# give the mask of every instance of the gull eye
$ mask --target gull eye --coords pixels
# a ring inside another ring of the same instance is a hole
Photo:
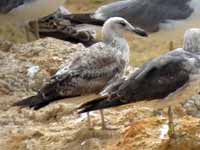
[[[126,23],[124,22],[119,22],[120,25],[124,27],[126,26]]]

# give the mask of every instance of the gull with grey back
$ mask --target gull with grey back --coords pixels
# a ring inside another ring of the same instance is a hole
[[[161,56],[150,61],[145,64],[138,70],[131,75],[130,78],[125,81],[119,82],[118,86],[112,89],[110,89],[110,93],[106,95],[93,100],[82,105],[79,110],[80,113],[89,112],[95,110],[103,109],[122,105],[144,101],[146,103],[153,100],[158,99],[157,103],[162,103],[161,108],[173,105],[180,102],[186,99],[181,99],[180,101],[176,98],[172,101],[175,103],[169,103],[169,105],[166,105],[170,100],[184,89],[193,83],[199,83],[200,77],[200,29],[194,28],[186,31],[184,37],[184,44],[183,48],[179,48],[167,53],[167,54]],[[168,113],[171,114],[171,108],[169,107]],[[195,92],[199,92],[199,91],[199,86]],[[169,119],[173,117],[169,117]]]
[[[180,20],[185,19],[189,17],[193,14],[194,10],[194,6],[192,4],[193,2],[198,3],[196,4],[200,3],[200,2],[195,2],[196,0],[122,0],[118,1],[115,1],[111,3],[102,6],[97,9],[94,13],[82,14],[71,14],[65,17],[75,21],[76,21],[80,23],[86,23],[100,25],[106,20],[111,17],[120,17],[124,18],[133,25],[140,27],[149,32],[155,32],[159,30],[159,27],[160,23],[167,23],[169,19],[170,20]]]
[[[9,23],[11,22],[21,24],[21,22],[24,26],[27,22],[31,20],[35,20],[36,21],[35,26],[35,33],[37,38],[39,38],[37,20],[41,17],[42,17],[46,16],[55,11],[56,11],[57,8],[65,2],[65,0],[1,0],[0,3],[0,14],[1,24],[5,23]],[[25,25],[25,29],[27,30],[27,26]]]
[[[124,31],[127,31],[135,33],[141,36],[148,36],[143,30],[134,27],[124,19],[119,17],[114,17],[107,20],[103,26],[102,31],[103,41],[95,44],[83,50],[81,50],[73,54],[72,59],[68,64],[59,70],[57,72],[50,80],[47,84],[42,87],[35,96],[29,97],[14,104],[14,106],[28,107],[33,108],[37,110],[47,105],[52,102],[65,98],[74,97],[82,95],[101,92],[105,87],[111,84],[123,76],[124,72],[126,68],[129,63],[129,46],[123,35]]]

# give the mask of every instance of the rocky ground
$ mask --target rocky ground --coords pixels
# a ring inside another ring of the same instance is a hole
[[[33,95],[36,91],[50,76],[56,72],[59,67],[66,63],[70,59],[70,55],[75,51],[84,50],[84,46],[80,44],[77,45],[50,38],[36,41],[31,43],[23,44],[13,44],[7,41],[0,41],[0,149],[3,150],[67,150],[99,150],[103,149],[114,150],[126,150],[130,149],[137,150],[200,150],[200,95],[197,94],[190,98],[186,103],[175,106],[174,111],[176,138],[171,140],[167,133],[168,130],[167,109],[159,110],[155,110],[151,107],[147,107],[144,105],[136,105],[132,104],[116,108],[109,109],[104,111],[106,123],[108,130],[102,130],[100,116],[98,111],[91,113],[91,118],[94,129],[88,129],[87,124],[87,118],[86,114],[78,115],[75,110],[78,105],[97,96],[92,95],[70,99],[65,99],[62,101],[54,103],[38,111],[36,111],[24,108],[22,109],[10,106],[15,102],[24,97]]]

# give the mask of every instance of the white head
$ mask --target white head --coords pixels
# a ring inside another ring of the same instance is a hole
[[[133,26],[127,21],[124,19],[120,17],[113,17],[111,18],[110,18],[104,23],[102,31],[103,37],[105,41],[110,41],[110,40],[112,41],[114,37],[123,37],[124,30],[125,31],[133,32],[141,36],[147,36],[147,33],[143,30],[139,28],[137,28]]]
[[[183,46],[184,50],[192,52],[196,53],[194,52],[200,52],[200,28],[192,28],[190,29],[189,29],[185,32],[184,37],[184,44]]]

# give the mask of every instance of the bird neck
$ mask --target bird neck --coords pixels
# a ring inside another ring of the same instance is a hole
[[[115,54],[119,56],[120,58],[121,59],[125,61],[127,66],[129,62],[129,57],[130,53],[129,46],[126,40],[122,37],[115,37],[111,39],[110,39],[106,41],[105,41],[107,45],[111,46],[115,52]]]
[[[121,31],[120,32],[120,28],[118,31],[116,31],[112,28],[111,24],[107,23],[106,22],[102,29],[102,35],[104,42],[109,43],[113,42],[113,40],[115,40],[117,38],[123,38],[123,35]]]
[[[120,56],[120,58],[124,60],[126,63],[127,65],[129,62],[129,52],[130,54],[129,46],[126,40],[123,35],[122,31],[121,30],[117,31],[113,30],[112,27],[107,24],[107,25],[103,27],[102,32],[102,34],[103,40],[106,45],[110,45],[116,53],[115,54]]]
[[[113,43],[118,44],[120,44],[127,43],[124,38],[122,33],[119,28],[118,32],[117,30],[116,32],[112,27],[111,24],[107,23],[105,23],[102,29],[102,33],[103,41],[107,44],[112,44],[113,46]],[[122,40],[122,42],[119,41]]]

